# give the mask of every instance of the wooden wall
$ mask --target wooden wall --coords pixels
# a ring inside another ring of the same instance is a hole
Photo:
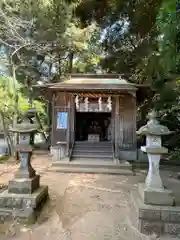
[[[114,98],[114,105],[112,111],[112,122],[115,122],[112,126],[112,139],[114,140],[115,152],[115,157],[119,159],[119,152],[121,149],[126,150],[130,149],[128,150],[136,149],[136,97],[130,94],[124,94],[118,96]]]
[[[125,149],[131,149],[136,148],[136,100],[135,96],[134,96],[130,94],[127,94],[123,96],[125,97],[120,98],[122,97],[119,98],[120,106],[120,139],[119,144],[120,148]]]

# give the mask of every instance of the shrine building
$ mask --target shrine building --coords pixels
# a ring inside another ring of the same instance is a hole
[[[36,86],[51,104],[52,108],[51,114],[51,153],[54,161],[65,161],[70,162],[92,160],[93,162],[101,160],[111,163],[118,163],[122,160],[135,160],[136,158],[137,147],[136,138],[136,115],[137,111],[136,106],[136,93],[138,88],[122,76],[111,74],[102,75],[84,74],[73,74],[67,77],[62,81],[57,83],[45,84]]]

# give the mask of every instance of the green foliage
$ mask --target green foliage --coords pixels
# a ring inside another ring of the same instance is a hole
[[[19,91],[18,95],[19,99],[18,104],[18,109],[15,108],[14,95],[14,90],[12,85],[12,81],[13,82],[11,78],[6,78],[0,77],[0,111],[1,111],[4,113],[5,119],[7,125],[12,124],[14,115],[18,110],[19,116],[20,117],[24,112],[24,111],[28,110],[29,106],[28,98],[25,96],[20,92],[21,86],[19,83],[17,88]],[[44,105],[44,104],[38,101],[34,101],[34,104],[37,110],[42,117],[45,118]],[[2,131],[2,127],[1,125],[1,129]]]
[[[90,35],[89,34],[89,39],[84,43],[86,43],[86,47],[82,49],[82,50],[78,52],[76,51],[75,57],[73,65],[73,72],[84,73],[96,73],[99,71],[101,71],[100,60],[101,62],[101,57],[103,50],[100,40],[100,34],[101,34],[100,30],[97,26],[93,24],[92,26],[93,28]]]
[[[175,149],[174,151],[170,152],[169,156],[169,160],[175,160],[176,161],[180,159],[180,148]]]

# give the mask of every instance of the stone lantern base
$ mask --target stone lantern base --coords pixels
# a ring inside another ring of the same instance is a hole
[[[17,219],[24,222],[30,223],[34,223],[36,220],[39,211],[45,201],[47,200],[48,196],[48,187],[46,186],[41,186],[36,189],[33,193],[26,193],[28,194],[22,193],[11,193],[7,190],[3,191],[0,195],[0,222],[3,222],[7,220]]]
[[[176,235],[180,235],[180,206],[176,206],[176,203],[172,195],[172,192],[167,190],[155,191],[145,190],[144,184],[140,184],[137,192],[132,190],[130,200],[130,217],[134,226],[142,233],[148,235],[155,233],[159,236],[167,234]]]
[[[146,188],[144,183],[140,183],[138,186],[138,191],[141,197],[141,198],[145,204],[155,205],[172,206],[174,205],[174,199],[172,191],[167,189],[158,189],[160,190],[148,189]]]
[[[40,187],[40,176],[38,175],[33,176],[35,177],[29,178],[16,178],[9,181],[8,190],[9,193],[22,194],[30,194],[34,192],[34,191]]]
[[[45,201],[48,197],[48,186],[40,186],[40,176],[36,174],[35,170],[34,170],[29,162],[27,168],[19,168],[15,175],[13,179],[9,181],[8,189],[0,193],[0,221],[4,221],[10,219],[17,219],[22,220],[26,222],[32,223],[36,221],[37,214]]]

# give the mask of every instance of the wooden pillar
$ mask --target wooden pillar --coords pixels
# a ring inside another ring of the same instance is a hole
[[[75,98],[73,94],[71,94],[70,101],[70,143],[71,147],[70,145],[71,148],[74,141],[75,137],[74,135],[75,135],[74,131],[75,119]]]
[[[111,140],[114,147],[115,141],[115,100],[116,100],[114,96],[112,99],[112,104],[111,119]]]
[[[137,128],[137,108],[136,97],[134,94],[134,97],[133,95],[131,99],[132,103],[132,136],[133,148],[135,148],[136,150],[137,146],[137,136],[136,132]]]
[[[116,96],[115,99],[115,158],[119,158],[119,130],[120,130],[119,126],[119,122],[120,108],[119,96]]]
[[[119,96],[119,110],[120,108],[119,113],[119,148],[122,148],[123,147],[124,131],[124,100],[123,96]]]
[[[66,99],[68,100],[66,100],[68,115],[68,122],[67,137],[67,143],[66,152],[66,156],[69,157],[69,151],[71,143],[71,96],[68,94],[66,94]]]

